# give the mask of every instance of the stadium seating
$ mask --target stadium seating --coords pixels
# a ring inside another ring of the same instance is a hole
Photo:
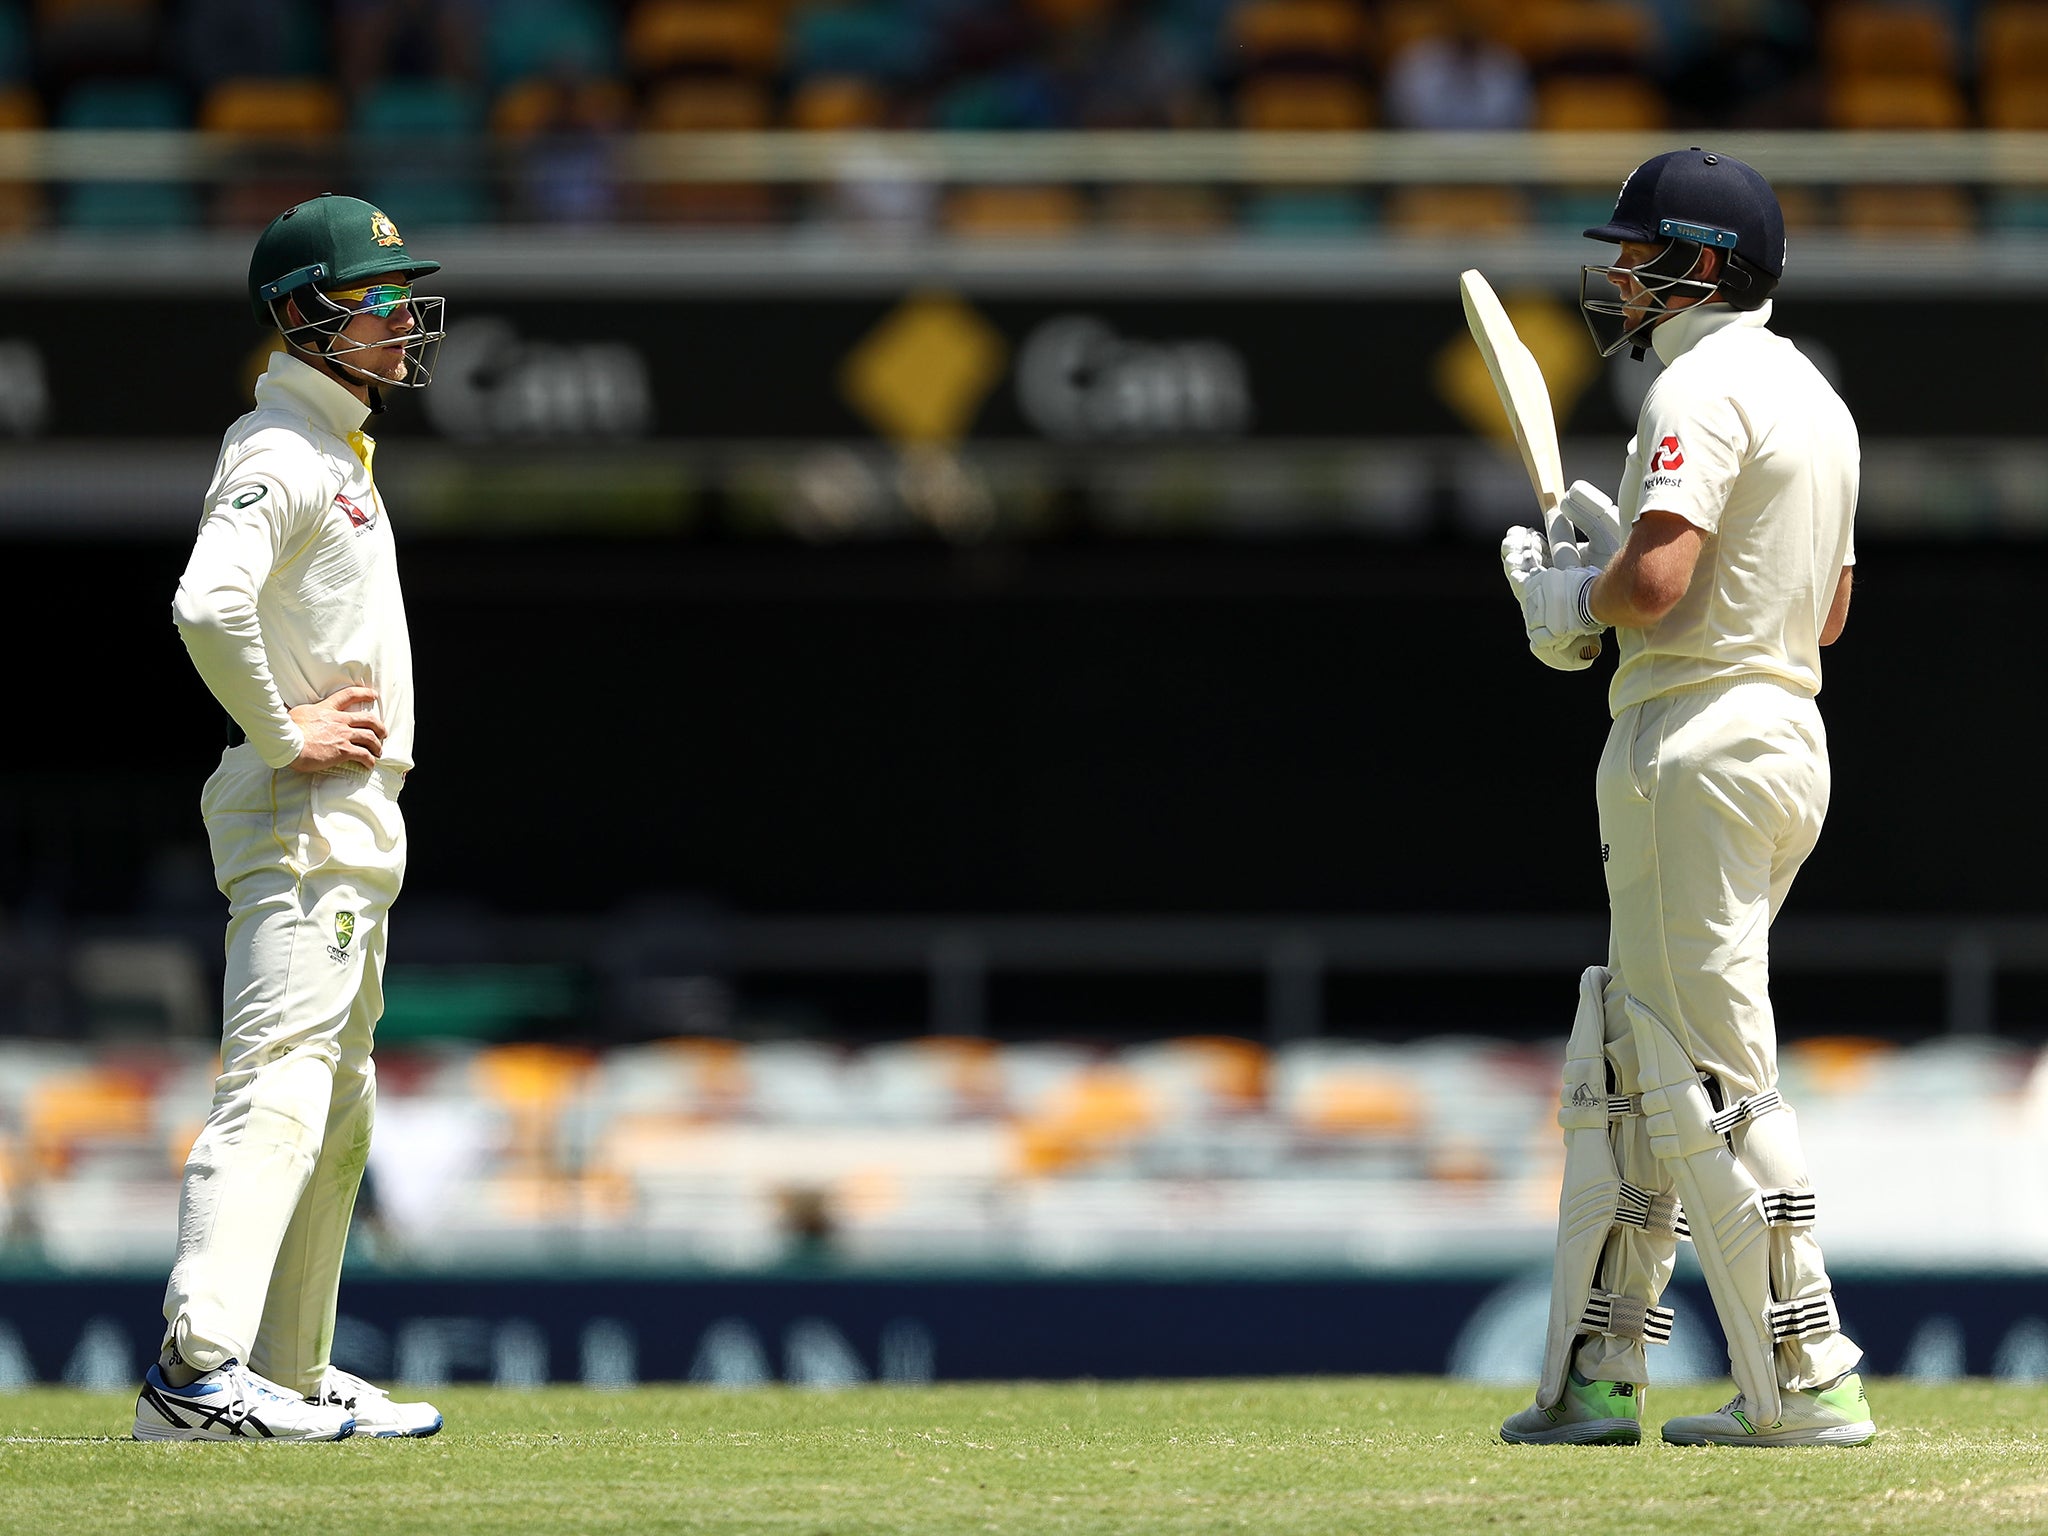
[[[485,52],[488,77],[500,87],[536,76],[602,77],[611,75],[618,66],[618,37],[608,9],[596,0],[499,0],[485,9]]]
[[[782,21],[776,8],[733,0],[641,0],[628,17],[623,38],[624,61],[629,72],[641,78],[656,78],[683,72],[722,72],[760,76],[773,72],[780,64],[783,46]]]
[[[859,1262],[958,1257],[1069,1265],[1172,1255],[1246,1261],[1352,1263],[1361,1243],[1412,1262],[1548,1261],[1559,1168],[1555,1049],[1442,1036],[1399,1045],[1321,1038],[1269,1049],[1235,1038],[1185,1037],[1107,1051],[1079,1045],[917,1037],[856,1049],[821,1041],[662,1040],[598,1053],[554,1046],[395,1045],[382,1052],[374,1212],[416,1258],[436,1265],[515,1260],[545,1240],[556,1263],[772,1264],[805,1243]],[[0,1210],[22,1211],[54,1263],[160,1265],[172,1241],[178,1171],[209,1097],[216,1056],[198,1045],[96,1048],[0,1040]],[[1788,1041],[1781,1054],[1782,1088],[1798,1108],[1842,1256],[1864,1263],[1925,1261],[1890,1216],[1903,1181],[1969,1162],[1972,1137],[2048,1149],[2048,1054],[1994,1038],[1937,1037],[1908,1047],[1854,1036]],[[1957,1252],[2048,1257],[2048,1219],[1993,1181],[1947,1190]]]
[[[474,168],[464,159],[464,148],[485,123],[482,99],[465,85],[436,79],[390,79],[372,88],[356,105],[353,126],[371,170],[366,195],[403,228],[475,224],[488,218],[493,205]]]
[[[99,230],[182,227],[196,222],[199,204],[190,186],[172,183],[96,181],[71,185],[62,190],[60,201],[62,222],[74,227]],[[144,130],[181,127],[188,123],[188,108],[182,89],[166,80],[107,79],[85,82],[73,88],[65,97],[57,117],[57,127],[74,130]]]

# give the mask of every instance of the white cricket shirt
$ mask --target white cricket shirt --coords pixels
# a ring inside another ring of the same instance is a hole
[[[286,711],[355,684],[379,691],[372,711],[388,728],[381,761],[385,770],[402,774],[413,766],[414,700],[409,638],[388,517],[369,470],[374,442],[361,432],[368,408],[330,376],[282,351],[255,385],[256,407],[226,432],[194,548],[174,599],[174,618],[200,676],[267,764],[278,769],[294,761],[304,741]]]
[[[1860,474],[1860,444],[1851,414],[1825,378],[1793,344],[1767,330],[1771,304],[1744,313],[1720,304],[1689,307],[1659,324],[1651,339],[1666,367],[1646,395],[1617,499],[1624,528],[1652,509],[1677,515],[1707,535],[1688,592],[1662,620],[1646,629],[1619,629],[1620,663],[1610,691],[1611,713],[1684,688],[1741,676],[1767,676],[1811,698],[1821,687],[1820,637],[1844,566],[1854,563],[1853,519]]]

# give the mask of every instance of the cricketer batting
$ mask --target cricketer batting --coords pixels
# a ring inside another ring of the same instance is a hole
[[[440,265],[411,255],[393,223],[365,201],[326,194],[283,212],[259,237],[248,274],[252,307],[284,342],[256,386],[256,408],[228,429],[173,614],[195,667],[229,717],[228,744],[201,797],[218,886],[229,900],[222,1065],[210,1112],[185,1167],[163,1349],[137,1399],[136,1439],[334,1441],[350,1435],[430,1436],[443,1422],[430,1404],[402,1403],[330,1362],[340,1267],[374,1122],[373,1030],[380,1015],[388,913],[403,881],[407,842],[398,800],[413,759],[412,663],[389,515],[372,476],[373,441],[362,429],[387,388],[424,386],[441,330],[442,301],[413,295],[411,284]]]
[[[1584,973],[1560,1107],[1567,1151],[1546,1359],[1534,1406],[1507,1419],[1501,1436],[1516,1443],[1636,1443],[1648,1378],[1644,1344],[1668,1338],[1674,1316],[1659,1304],[1681,1235],[1691,1239],[1728,1344],[1738,1395],[1719,1412],[1666,1421],[1662,1438],[1675,1444],[1858,1445],[1876,1433],[1812,1229],[1817,1209],[1792,1110],[1780,1097],[1768,974],[1768,930],[1819,835],[1831,788],[1826,736],[1815,701],[1822,682],[1820,650],[1841,636],[1850,606],[1860,445],[1849,411],[1812,363],[1767,327],[1786,252],[1782,212],[1765,178],[1740,161],[1695,148],[1653,157],[1628,177],[1609,222],[1584,233],[1620,248],[1617,262],[1583,268],[1580,303],[1603,356],[1654,349],[1666,367],[1647,393],[1615,506],[1583,481],[1565,499],[1589,537],[1577,566],[1553,560],[1543,532],[1517,528],[1501,546],[1534,652],[1554,668],[1580,670],[1583,637],[1614,627],[1620,647],[1596,792],[1612,926],[1607,964]]]

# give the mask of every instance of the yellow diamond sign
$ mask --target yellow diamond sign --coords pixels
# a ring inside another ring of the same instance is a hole
[[[929,292],[910,296],[878,324],[850,353],[842,366],[840,383],[845,399],[883,435],[900,444],[946,444],[963,437],[1007,366],[1008,346],[1001,334],[979,313],[952,293]]]
[[[1561,434],[1584,391],[1600,370],[1600,361],[1581,320],[1550,296],[1526,295],[1503,298],[1503,304],[1517,331],[1538,362],[1546,382],[1557,427]],[[1435,374],[1439,393],[1475,430],[1513,446],[1512,432],[1485,363],[1466,328],[1462,327],[1437,356]]]

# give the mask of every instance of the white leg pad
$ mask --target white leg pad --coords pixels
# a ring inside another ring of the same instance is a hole
[[[1641,1353],[1644,1343],[1668,1340],[1671,1313],[1656,1306],[1684,1220],[1669,1188],[1645,1186],[1661,1169],[1640,1146],[1640,1104],[1634,1097],[1634,1050],[1623,1015],[1608,1016],[1609,974],[1604,967],[1591,967],[1582,974],[1579,1004],[1568,1045],[1559,1116],[1566,1149],[1550,1313],[1537,1405],[1552,1408],[1560,1400],[1576,1346],[1584,1340],[1598,1361],[1599,1379],[1648,1380]],[[1627,1179],[1616,1157],[1617,1127],[1629,1165]],[[1609,1093],[1610,1060],[1622,1093]]]
[[[1770,1280],[1777,1302],[1772,1317],[1782,1384],[1801,1389],[1819,1386],[1855,1368],[1862,1357],[1860,1347],[1842,1334],[1820,1248],[1811,1229],[1819,1210],[1801,1147],[1796,1114],[1787,1106],[1738,1126],[1731,1134],[1737,1157],[1763,1186],[1761,1206],[1769,1225]]]
[[[1653,1153],[1671,1169],[1689,1220],[1692,1241],[1730,1351],[1732,1374],[1759,1422],[1774,1423],[1781,1415],[1780,1381],[1773,1352],[1779,1336],[1773,1314],[1771,1225],[1765,1218],[1760,1185],[1728,1145],[1726,1133],[1737,1126],[1752,1128],[1762,1120],[1745,1121],[1734,1104],[1716,1111],[1693,1063],[1663,1023],[1632,997],[1624,1002],[1635,1033],[1644,1088],[1643,1107]],[[1761,1094],[1751,1109],[1771,1119],[1777,1112],[1774,1093],[1765,1107]]]

